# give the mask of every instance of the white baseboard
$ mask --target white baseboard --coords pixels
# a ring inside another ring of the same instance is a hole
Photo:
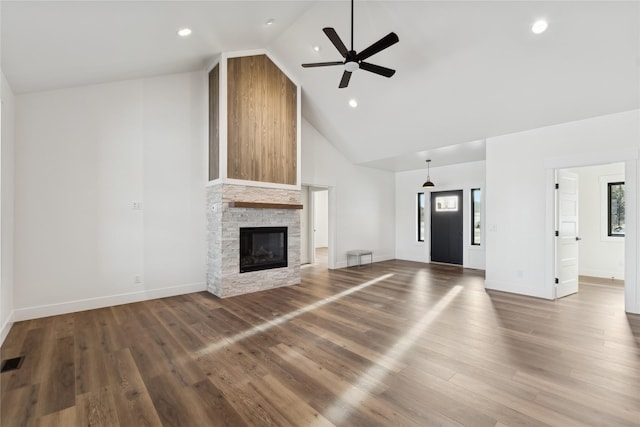
[[[580,275],[593,277],[610,279],[613,278],[619,280],[624,280],[624,271],[614,271],[598,270],[584,269],[579,272]]]
[[[374,253],[372,263],[379,262],[396,259],[394,256],[389,256],[385,254],[379,256]],[[338,260],[335,267],[336,269],[345,268],[347,267],[347,260],[345,259],[343,260]],[[362,266],[369,264],[369,256],[362,256]],[[349,266],[349,267],[353,267],[354,265],[353,257]]]
[[[415,252],[411,251],[400,251],[396,253],[396,259],[406,261],[419,262],[426,263],[428,262],[428,258],[425,253],[416,254]]]
[[[3,344],[14,322],[15,312],[13,310],[7,319],[2,326],[1,330],[0,331],[0,346]]]
[[[20,321],[33,319],[94,309],[161,298],[203,291],[208,290],[205,282],[195,283],[169,287],[139,291],[135,292],[67,302],[40,306],[22,308],[14,310],[14,321]]]
[[[507,283],[491,280],[485,280],[485,289],[498,291],[533,297],[552,300],[553,296],[549,295],[545,295],[541,293],[539,289],[534,290],[526,287],[515,289],[511,283]]]

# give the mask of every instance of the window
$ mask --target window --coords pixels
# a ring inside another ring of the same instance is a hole
[[[481,216],[481,189],[471,189],[471,218],[472,222],[471,239],[471,245],[481,245],[481,224],[480,220]]]
[[[615,236],[624,237],[625,233],[625,207],[624,182],[608,182],[607,196],[608,216],[608,236]]]
[[[417,202],[417,208],[418,212],[417,219],[418,217],[417,226],[417,231],[418,241],[424,242],[425,220],[424,212],[425,210],[425,193],[418,193]]]
[[[444,212],[448,211],[457,212],[458,210],[458,196],[444,196],[440,197],[435,197],[435,208],[436,212]]]

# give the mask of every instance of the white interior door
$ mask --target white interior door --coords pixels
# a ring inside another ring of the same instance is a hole
[[[314,214],[313,216],[314,220],[313,224],[314,234],[314,249],[319,248],[324,248],[328,247],[328,190],[321,190],[317,191],[314,191],[313,195],[314,199]]]
[[[578,292],[578,272],[579,250],[578,221],[579,217],[578,206],[578,192],[579,188],[578,175],[564,170],[557,170],[557,181],[558,185],[556,203],[557,210],[556,223],[556,299]]]

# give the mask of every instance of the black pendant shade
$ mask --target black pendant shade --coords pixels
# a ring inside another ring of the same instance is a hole
[[[435,187],[435,185],[431,180],[429,174],[430,170],[429,167],[431,160],[429,159],[427,160],[426,160],[428,168],[428,174],[427,179],[423,185],[423,188],[431,188]]]
[[[427,177],[427,181],[423,184],[423,187],[428,188],[435,187],[435,184],[432,182],[431,181],[429,177]]]

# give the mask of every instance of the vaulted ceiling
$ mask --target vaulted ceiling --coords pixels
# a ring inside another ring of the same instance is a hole
[[[393,30],[401,42],[370,58],[370,62],[398,70],[390,80],[361,70],[355,72],[347,89],[338,89],[342,67],[303,69],[300,63],[339,60],[340,56],[321,30],[333,26],[348,46],[349,42],[349,1],[342,1],[9,1],[0,3],[2,70],[17,94],[200,69],[220,52],[266,48],[303,87],[303,116],[354,163],[391,170],[423,168],[425,158],[433,158],[432,166],[484,158],[484,140],[492,136],[632,109],[640,108],[640,7],[638,2],[584,1],[549,2],[497,1],[356,1],[354,48],[359,51]],[[531,24],[542,17],[549,21],[549,29],[539,36],[531,33]],[[188,38],[178,38],[176,30],[187,26],[194,31]],[[358,108],[348,106],[349,99],[357,99]]]

